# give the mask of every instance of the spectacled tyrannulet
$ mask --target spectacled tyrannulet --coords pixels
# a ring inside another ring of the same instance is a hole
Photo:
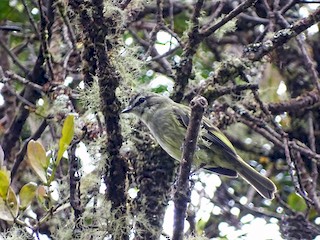
[[[123,110],[122,113],[133,113],[140,118],[149,129],[156,140],[159,144],[170,156],[179,161],[182,156],[182,148],[188,125],[191,111],[189,107],[175,102],[168,98],[158,94],[153,93],[137,94],[130,102],[128,107]],[[247,180],[264,198],[273,199],[276,188],[273,182],[256,171],[237,154],[233,146],[226,136],[205,117],[202,118],[202,125],[199,134],[197,145],[197,149],[194,154],[193,162],[195,166],[200,167],[204,166],[205,169],[218,174],[236,178],[238,174]]]

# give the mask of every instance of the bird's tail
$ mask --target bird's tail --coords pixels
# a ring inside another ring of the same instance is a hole
[[[259,193],[265,198],[269,199],[273,199],[274,198],[274,194],[276,191],[276,187],[274,183],[271,180],[264,176],[259,173],[243,160],[242,160],[240,156],[238,156],[240,162],[242,163],[240,168],[236,170],[239,174],[241,176],[253,186],[257,191]]]

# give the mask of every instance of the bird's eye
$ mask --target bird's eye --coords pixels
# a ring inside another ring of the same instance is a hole
[[[134,103],[133,107],[139,106],[144,102],[146,101],[146,97],[141,96],[135,100]]]
[[[140,97],[138,101],[140,105],[142,103],[147,99],[145,97]]]

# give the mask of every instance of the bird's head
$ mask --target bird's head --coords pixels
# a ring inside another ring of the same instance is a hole
[[[134,114],[143,120],[145,120],[151,116],[158,110],[166,106],[166,104],[170,104],[172,100],[168,98],[158,94],[154,93],[139,93],[133,97],[129,102],[129,105],[121,112],[124,113],[132,113]]]

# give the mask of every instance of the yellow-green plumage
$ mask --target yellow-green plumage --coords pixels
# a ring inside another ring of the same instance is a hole
[[[182,149],[183,143],[186,133],[190,115],[191,109],[184,105],[176,103],[167,97],[152,93],[139,94],[131,100],[130,105],[122,112],[131,112],[138,116],[147,126],[158,143],[170,156],[179,161],[182,156]],[[230,142],[222,132],[210,123],[209,119],[203,117],[203,120],[197,143],[198,147],[194,155],[193,162],[195,166],[202,167],[216,173],[232,177],[236,177],[238,173],[253,186],[263,197],[272,199],[276,188],[272,181],[258,173],[239,156]]]

